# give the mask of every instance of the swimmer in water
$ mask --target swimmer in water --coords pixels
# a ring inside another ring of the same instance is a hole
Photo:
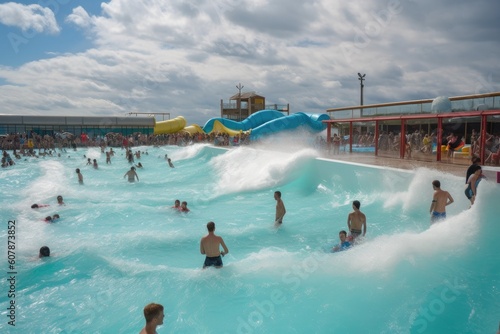
[[[187,212],[191,211],[187,208],[187,202],[185,201],[184,200],[181,204],[181,206],[179,210],[179,211],[183,212]]]
[[[46,207],[50,205],[44,204],[34,204],[30,207],[33,209],[37,209],[42,207]]]
[[[177,199],[176,201],[175,199],[174,206],[171,207],[178,210],[180,210],[181,209],[181,205],[180,200]]]
[[[57,201],[59,205],[65,205],[64,200],[63,202],[63,197],[60,195],[57,196]]]
[[[138,168],[143,168],[143,166],[140,162],[135,166]]]
[[[50,250],[48,246],[42,246],[39,251],[39,258],[46,257],[50,257]]]
[[[351,246],[350,242],[346,240],[347,238],[347,232],[344,230],[343,230],[339,232],[339,237],[340,243],[335,246],[334,246],[332,250],[333,252],[337,252],[346,250],[351,247]]]
[[[83,175],[81,173],[79,167],[78,169],[77,167],[76,172],[78,179],[79,184],[83,185],[84,184],[83,179]]]
[[[168,158],[168,160],[167,160],[169,165],[171,168],[175,168],[173,164],[174,163],[172,163],[170,158]]]
[[[136,172],[135,171],[135,167],[131,167],[129,171],[125,173],[124,178],[127,177],[128,177],[128,182],[135,182],[135,179],[136,177],[138,182],[139,180],[139,178]]]

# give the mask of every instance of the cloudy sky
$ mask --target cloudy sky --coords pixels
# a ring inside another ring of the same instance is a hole
[[[79,115],[124,115],[130,112],[170,112],[173,117],[181,115],[190,123],[204,124],[209,118],[220,116],[220,101],[238,92],[235,85],[243,84],[243,92],[254,91],[266,97],[266,103],[290,103],[292,112],[323,113],[325,109],[359,104],[360,87],[357,72],[366,74],[364,104],[500,91],[500,2],[496,0],[387,0],[149,0],[45,0],[0,3],[0,114]]]

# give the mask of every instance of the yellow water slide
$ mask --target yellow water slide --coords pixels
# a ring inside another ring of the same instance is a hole
[[[250,133],[250,131],[234,130],[230,129],[223,125],[220,121],[216,120],[215,120],[213,124],[213,128],[211,132],[209,133],[225,133],[231,136],[241,135],[243,133]]]
[[[205,133],[202,128],[198,125],[197,124],[193,124],[189,126],[187,126],[181,131],[186,132],[192,135],[197,134],[203,134]]]
[[[187,123],[184,117],[180,116],[179,116],[170,120],[155,122],[154,130],[154,134],[170,134],[175,133],[181,130],[185,127]]]

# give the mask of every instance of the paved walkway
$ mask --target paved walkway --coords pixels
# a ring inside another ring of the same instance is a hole
[[[464,164],[464,162],[468,163],[468,160],[461,159],[460,164],[443,162],[413,160],[396,158],[376,156],[372,153],[371,154],[357,153],[342,153],[338,155],[331,155],[327,154],[323,155],[323,158],[335,160],[347,161],[371,165],[386,166],[396,168],[412,170],[421,167],[438,170],[444,172],[464,177],[469,164]]]

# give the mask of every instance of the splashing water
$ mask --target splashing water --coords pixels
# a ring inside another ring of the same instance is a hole
[[[7,221],[16,220],[16,328],[8,325],[8,281],[0,282],[2,310],[1,332],[44,333],[137,333],[144,325],[142,307],[153,301],[165,305],[165,323],[157,332],[189,333],[493,333],[498,326],[500,266],[497,260],[498,210],[499,186],[486,181],[480,183],[477,202],[471,209],[463,193],[464,178],[427,169],[412,172],[325,160],[309,147],[291,152],[244,147],[228,150],[201,145],[187,147],[137,148],[150,153],[141,157],[140,182],[128,183],[122,176],[131,167],[119,149],[110,166],[105,164],[105,156],[96,149],[81,150],[58,157],[20,160],[15,167],[0,170],[2,237],[1,263],[7,273]],[[347,215],[355,198],[361,202],[361,209],[367,216],[367,235],[362,243],[343,253],[329,253],[330,248],[338,242],[338,232],[346,228]],[[223,258],[225,268],[200,270],[204,258],[199,252],[199,239],[205,234],[207,221],[216,221],[216,233],[223,237],[231,252]],[[433,179],[439,179],[456,200],[448,208],[448,220],[429,227],[429,210]],[[274,190],[281,190],[287,211],[282,228],[274,229]],[[188,202],[191,213],[183,214],[170,209],[175,199]],[[42,260],[37,258],[38,248],[49,245],[53,256]],[[43,223],[43,217],[59,212],[61,219],[53,224]],[[86,165],[85,155],[99,161],[99,170]],[[82,169],[85,185],[78,185],[75,168]],[[63,195],[66,206],[57,206],[56,195]],[[30,209],[32,203],[51,204],[37,210]],[[167,153],[176,167],[170,168],[164,158]]]

